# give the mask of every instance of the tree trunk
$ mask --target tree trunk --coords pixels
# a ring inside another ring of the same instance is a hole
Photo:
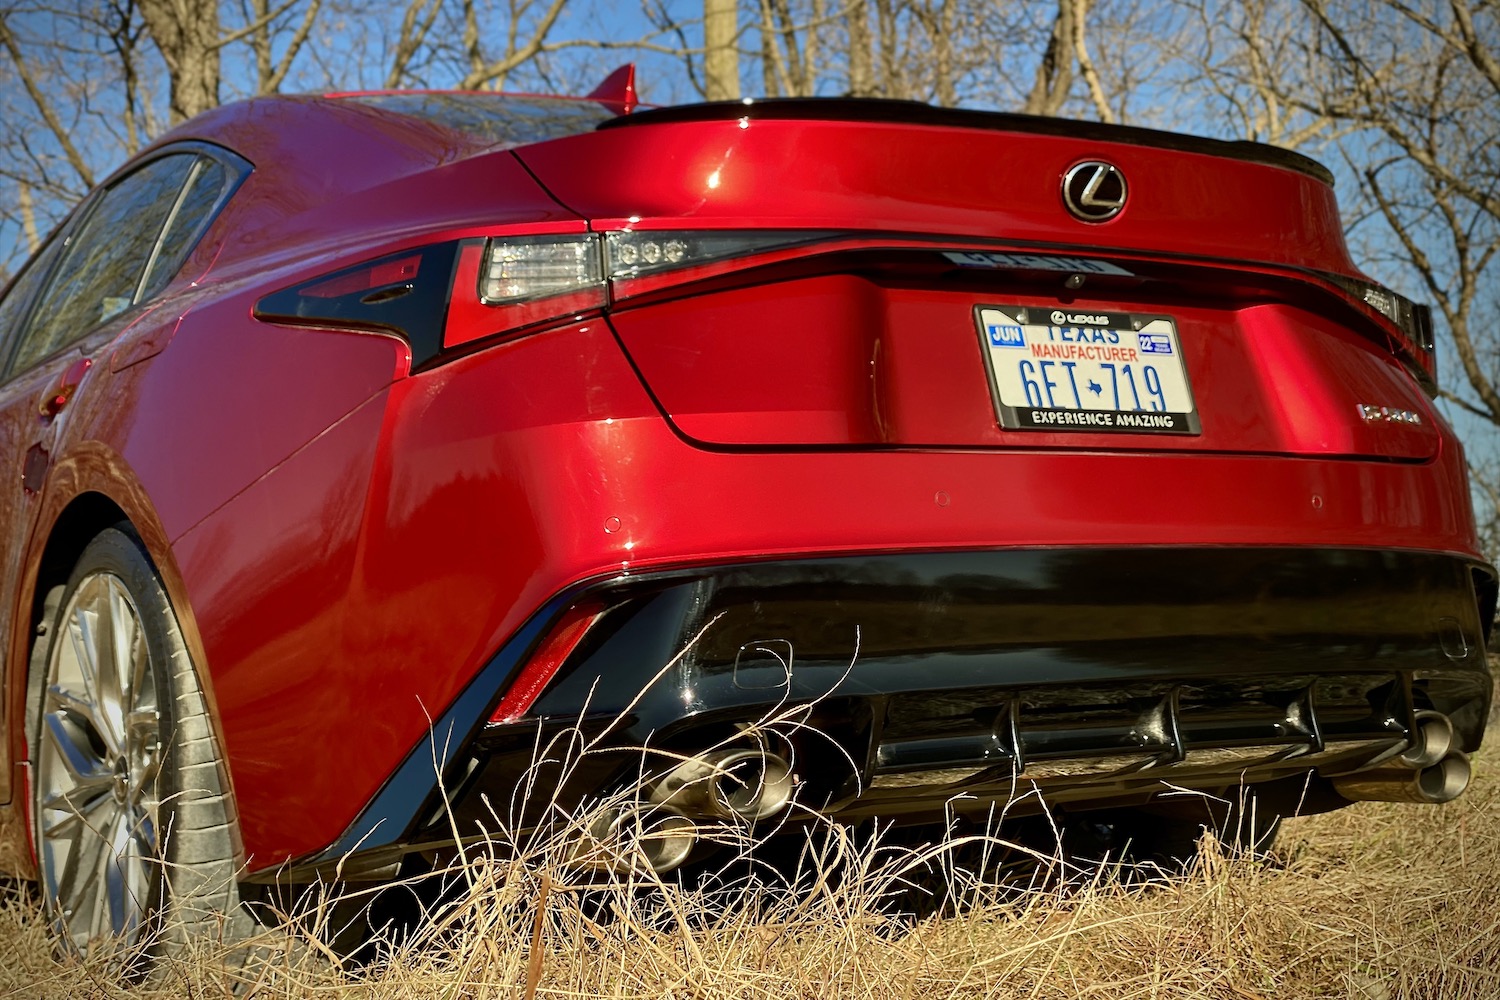
[[[858,0],[849,4],[846,15],[848,47],[849,97],[877,97],[879,92],[876,88],[871,47],[872,43],[868,9],[864,0]]]
[[[704,0],[705,76],[705,95],[708,101],[739,99],[740,91],[737,40],[737,0]]]
[[[139,8],[147,30],[168,68],[170,121],[175,124],[219,105],[220,69],[220,23],[216,3],[188,0],[140,0]]]
[[[1036,73],[1034,84],[1022,111],[1029,114],[1055,116],[1060,112],[1068,97],[1073,78],[1074,34],[1073,21],[1074,7],[1073,0],[1059,0],[1051,36]]]

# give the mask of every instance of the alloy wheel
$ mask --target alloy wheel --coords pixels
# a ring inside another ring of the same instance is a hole
[[[72,592],[50,647],[40,723],[36,804],[36,842],[44,890],[64,936],[82,953],[94,947],[123,948],[135,941],[153,908],[161,873],[158,861],[160,798],[157,786],[164,744],[158,687],[139,607],[123,580],[111,573],[99,572],[84,577]]]

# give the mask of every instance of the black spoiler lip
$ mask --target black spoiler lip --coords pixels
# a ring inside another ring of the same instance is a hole
[[[1012,113],[937,107],[916,101],[870,98],[776,98],[702,103],[641,110],[600,123],[599,130],[655,124],[746,119],[760,120],[870,122],[968,128],[1065,137],[1102,142],[1120,143],[1211,155],[1294,170],[1333,187],[1335,175],[1320,162],[1291,150],[1252,141],[1216,139],[1132,126]]]

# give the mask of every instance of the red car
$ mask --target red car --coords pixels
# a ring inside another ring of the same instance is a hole
[[[701,852],[700,824],[884,820],[914,824],[986,812],[1033,788],[1013,809],[1154,818],[1136,831],[1190,829],[1245,787],[1267,813],[1328,808],[1365,798],[1442,802],[1462,792],[1490,704],[1486,649],[1497,579],[1478,549],[1460,445],[1436,408],[1430,313],[1364,277],[1347,254],[1329,172],[1301,155],[1261,145],[892,101],[778,100],[637,110],[627,73],[584,100],[417,92],[262,98],[230,105],[179,126],[118,171],[61,226],[0,299],[0,428],[5,694],[0,858],[34,878],[69,941],[172,940],[176,925],[235,928],[266,883],[388,878],[504,816],[540,742],[574,727],[600,747],[539,799],[572,809],[638,784],[640,803],[599,813],[596,831],[650,829],[644,859],[665,871]],[[522,827],[551,817],[517,804]]]

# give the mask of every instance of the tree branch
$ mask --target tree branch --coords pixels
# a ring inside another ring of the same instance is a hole
[[[1087,50],[1085,36],[1085,24],[1089,0],[1070,0],[1073,8],[1072,41],[1073,51],[1096,111],[1101,121],[1112,124],[1117,120],[1106,97],[1097,72]]]
[[[309,0],[307,10],[301,23],[296,30],[284,51],[269,82],[266,92],[277,92],[288,74],[292,63],[305,43],[321,9],[322,0]]]
[[[216,50],[239,41],[270,25],[270,23],[293,6],[298,0],[286,0],[282,4],[250,23],[236,30],[220,36],[216,41],[210,43],[207,47],[211,50]]]
[[[60,145],[68,162],[87,187],[94,187],[94,174],[71,140],[68,130],[64,128],[47,99],[38,86],[32,73],[20,50],[19,46],[4,17],[0,14],[0,44],[7,50],[32,101],[37,108],[47,126]]]

